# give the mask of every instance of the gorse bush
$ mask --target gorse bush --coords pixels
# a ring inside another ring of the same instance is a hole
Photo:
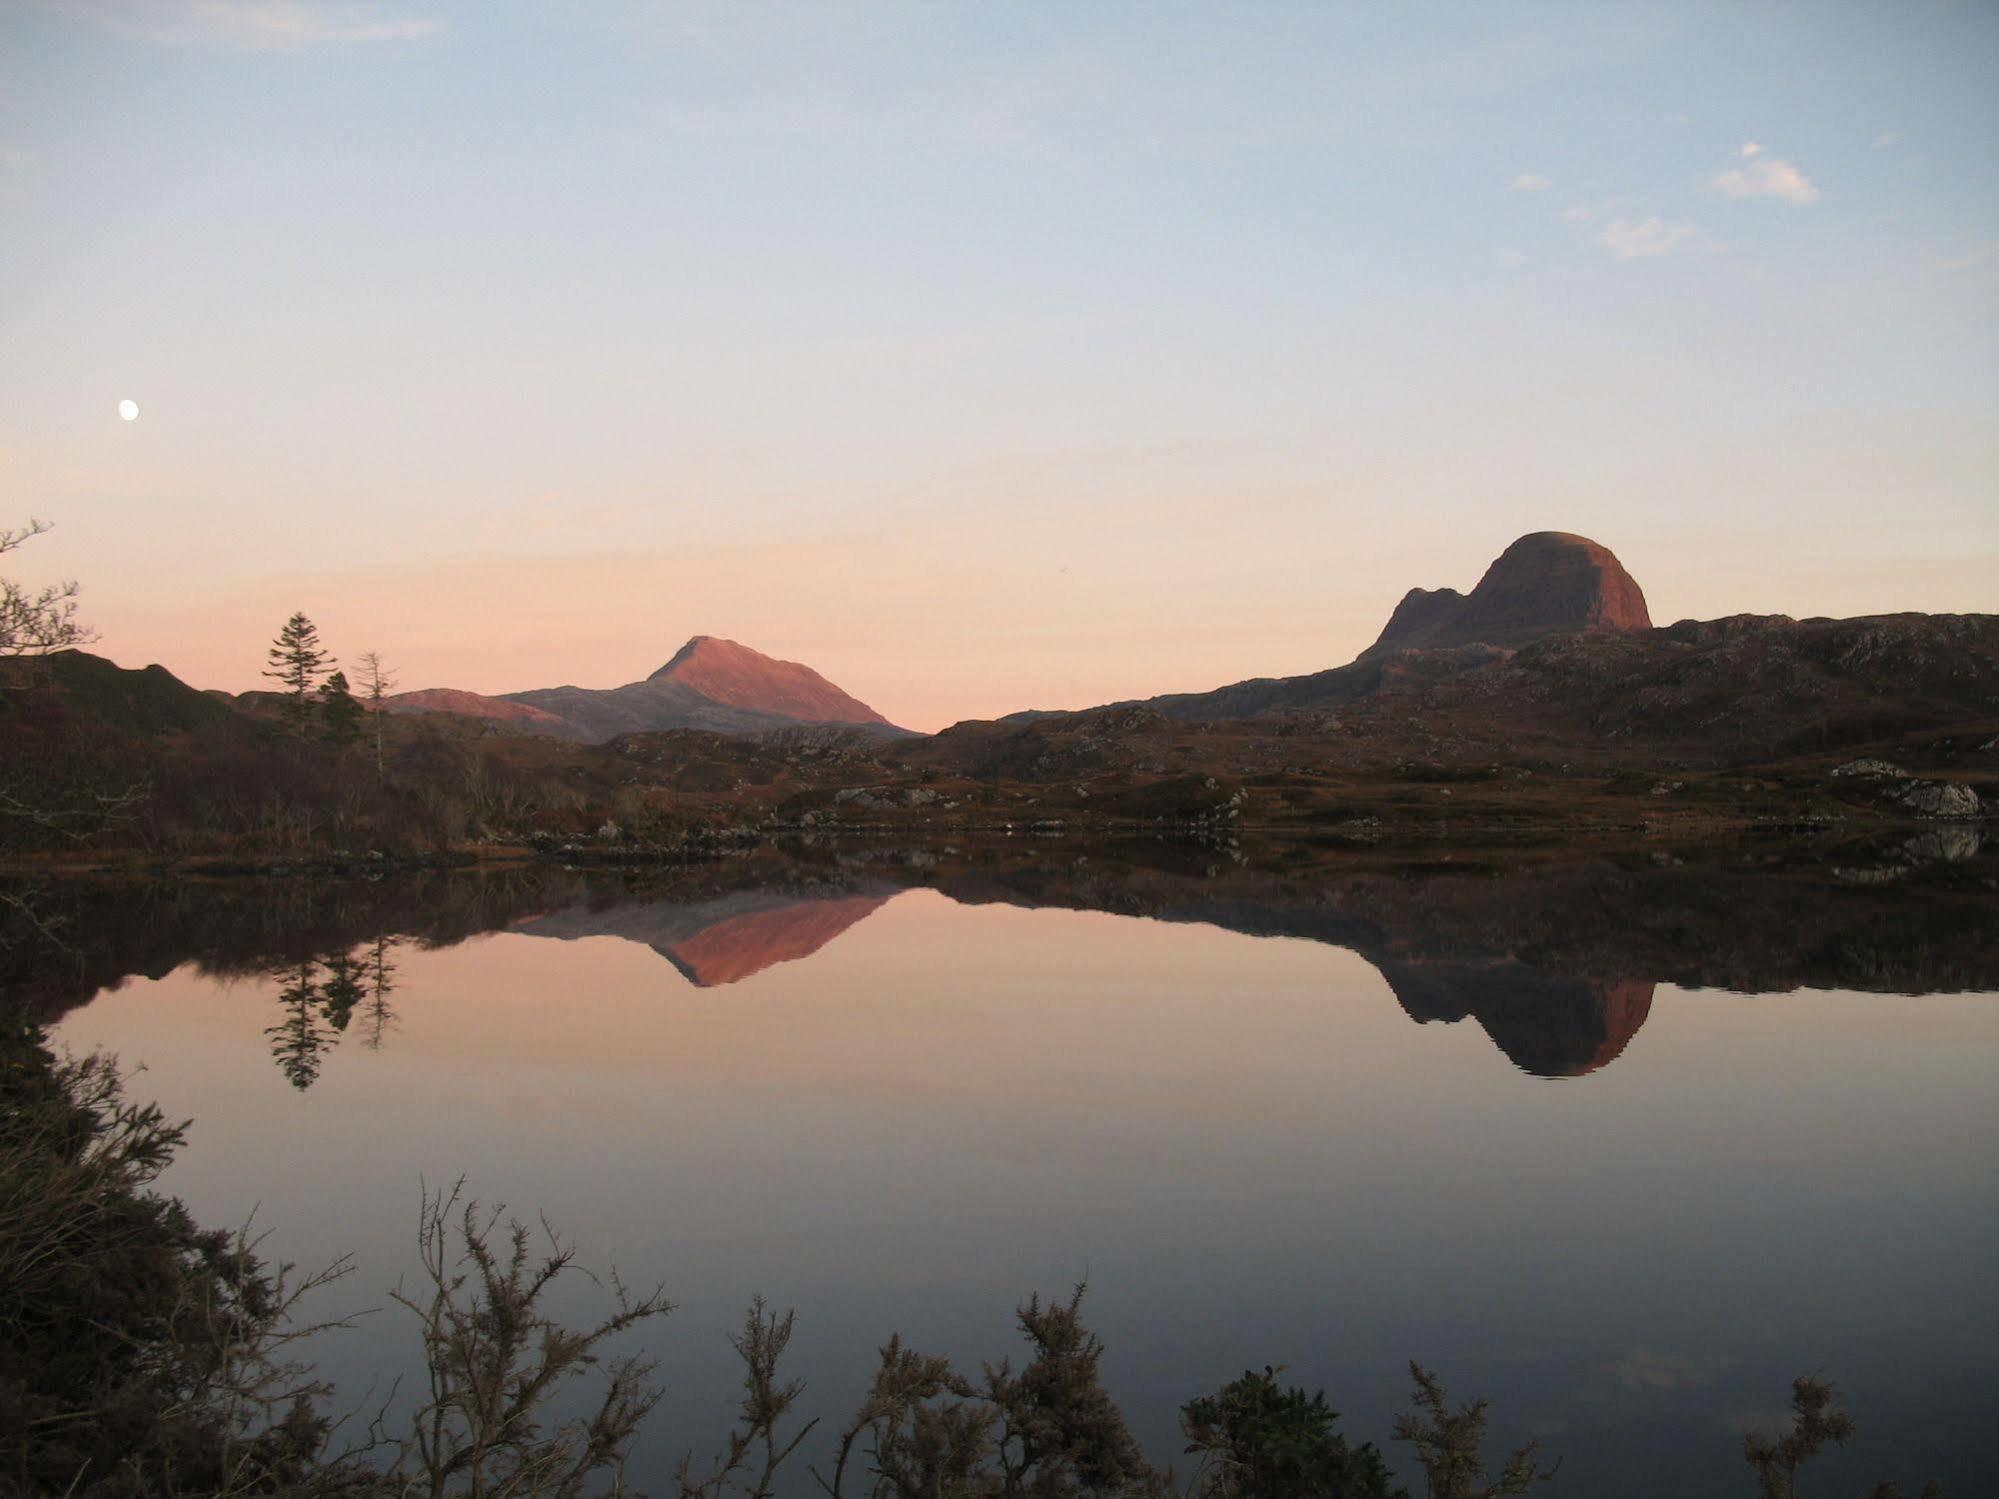
[[[236,1499],[579,1499],[635,1493],[624,1473],[633,1441],[660,1398],[652,1364],[630,1336],[671,1311],[660,1290],[636,1296],[611,1275],[607,1315],[574,1328],[549,1312],[550,1291],[577,1270],[576,1252],[544,1222],[537,1230],[467,1199],[462,1186],[424,1194],[418,1228],[420,1279],[391,1298],[412,1318],[423,1357],[420,1383],[366,1422],[335,1422],[329,1389],[289,1353],[298,1340],[342,1325],[301,1320],[302,1298],[349,1272],[344,1260],[311,1277],[261,1259],[252,1235],[200,1229],[180,1202],[151,1189],[186,1135],[154,1106],[132,1102],[117,1068],[103,1057],[59,1061],[35,1028],[0,1009],[0,1495],[103,1499]],[[802,1462],[799,1455],[820,1421],[797,1416],[803,1385],[780,1374],[795,1319],[753,1302],[733,1343],[744,1373],[734,1426],[707,1465],[685,1459],[667,1481],[672,1499],[767,1499],[803,1492],[846,1499],[1407,1499],[1373,1444],[1349,1444],[1323,1394],[1282,1386],[1275,1368],[1245,1375],[1181,1408],[1190,1472],[1181,1477],[1150,1464],[1101,1378],[1102,1342],[1086,1328],[1081,1286],[1061,1300],[1029,1299],[1017,1312],[1026,1355],[968,1372],[893,1337],[883,1346],[862,1404]],[[1490,1473],[1483,1455],[1487,1402],[1452,1403],[1434,1374],[1412,1364],[1413,1408],[1395,1422],[1432,1499],[1486,1499],[1525,1493],[1551,1478],[1530,1444]],[[1796,1499],[1799,1468],[1854,1429],[1823,1380],[1798,1380],[1790,1432],[1747,1440],[1744,1451],[1763,1499]],[[344,1016],[363,992],[358,967],[316,985]]]
[[[320,1413],[326,1391],[283,1355],[288,1344],[314,1330],[293,1319],[301,1296],[345,1272],[344,1264],[301,1282],[289,1267],[264,1264],[249,1236],[198,1228],[179,1200],[146,1191],[185,1137],[155,1106],[132,1103],[115,1068],[102,1057],[58,1063],[33,1029],[10,1017],[0,1021],[0,1308],[0,1492],[124,1497],[284,1493],[310,1481],[330,1427]]]
[[[1259,1373],[1249,1371],[1214,1394],[1188,1401],[1181,1413],[1188,1454],[1200,1454],[1205,1464],[1199,1499],[1392,1499],[1403,1492],[1393,1486],[1383,1457],[1371,1443],[1352,1448],[1336,1428],[1337,1416],[1321,1391],[1308,1396],[1303,1389],[1280,1387],[1274,1367]]]

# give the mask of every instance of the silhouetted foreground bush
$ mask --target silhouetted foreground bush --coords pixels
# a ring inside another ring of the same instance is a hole
[[[155,1106],[132,1104],[108,1059],[56,1060],[35,1027],[0,1009],[0,1494],[98,1499],[273,1495],[313,1499],[563,1499],[626,1494],[625,1456],[659,1398],[651,1361],[608,1345],[671,1309],[660,1291],[634,1296],[612,1275],[610,1313],[588,1329],[565,1327],[546,1310],[548,1290],[575,1266],[575,1253],[544,1223],[539,1234],[450,1190],[426,1194],[418,1226],[422,1281],[392,1298],[416,1318],[425,1374],[407,1412],[379,1415],[341,1445],[325,1388],[286,1348],[317,1330],[295,1317],[302,1296],[349,1271],[345,1260],[311,1277],[262,1261],[250,1236],[199,1229],[180,1202],[148,1189],[185,1137]],[[684,1460],[670,1481],[675,1499],[815,1492],[842,1499],[1406,1499],[1373,1444],[1349,1445],[1323,1395],[1285,1387],[1268,1367],[1185,1404],[1180,1415],[1193,1470],[1183,1478],[1149,1463],[1099,1376],[1103,1344],[1083,1325],[1081,1287],[1064,1301],[1029,1300],[1017,1314],[1027,1357],[983,1366],[976,1377],[890,1338],[865,1398],[814,1465],[793,1463],[816,1420],[794,1417],[804,1387],[779,1374],[794,1318],[755,1301],[733,1343],[745,1370],[736,1423],[707,1466]],[[1394,1439],[1410,1446],[1429,1499],[1486,1499],[1526,1493],[1552,1476],[1529,1444],[1491,1473],[1483,1455],[1487,1402],[1453,1405],[1434,1374],[1412,1363],[1413,1408],[1395,1421]],[[1744,1449],[1763,1499],[1794,1499],[1801,1465],[1854,1430],[1823,1380],[1794,1385],[1794,1429],[1778,1438],[1748,1437]],[[581,1381],[596,1391],[584,1407],[565,1397]]]

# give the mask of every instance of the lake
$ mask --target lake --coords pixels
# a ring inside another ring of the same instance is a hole
[[[322,1313],[377,1308],[412,1267],[420,1183],[448,1183],[558,1225],[589,1265],[666,1288],[678,1309],[645,1336],[668,1391],[633,1467],[641,1486],[719,1441],[738,1378],[726,1341],[753,1293],[799,1312],[789,1371],[807,1382],[804,1411],[844,1420],[890,1332],[970,1367],[1018,1350],[1012,1308],[1083,1281],[1109,1384],[1155,1460],[1177,1459],[1179,1403],[1266,1363],[1329,1395],[1349,1436],[1380,1442],[1405,1478],[1414,1473],[1387,1435],[1414,1357],[1493,1406],[1492,1452],[1535,1436],[1562,1465],[1550,1495],[1751,1494],[1739,1432],[1780,1421],[1797,1373],[1832,1377],[1861,1430],[1806,1472],[1815,1494],[1938,1477],[1954,1495],[1999,1491],[1991,1392],[1999,1375],[1999,896],[1974,834],[1968,847],[1722,854],[1692,864],[1661,854],[1401,863],[1350,852],[1017,843],[993,850],[800,849],[647,874],[556,870],[355,880],[124,884],[57,893],[78,959],[17,980],[72,1050],[106,1049],[145,1069],[133,1089],[196,1123],[164,1185],[215,1226],[257,1215],[276,1255],[314,1265],[351,1251],[358,1273],[324,1294]],[[414,1365],[408,1314],[383,1309],[314,1350],[351,1405]],[[601,1302],[580,1282],[564,1305],[582,1316]]]

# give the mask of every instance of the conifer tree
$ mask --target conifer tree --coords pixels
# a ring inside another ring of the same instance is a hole
[[[280,683],[286,695],[281,711],[288,729],[295,737],[304,738],[309,734],[314,716],[314,696],[321,672],[334,664],[334,658],[321,647],[315,625],[300,611],[289,618],[268,652],[269,665],[262,674]]]
[[[365,711],[352,694],[344,672],[336,670],[327,679],[321,690],[320,710],[325,740],[337,748],[345,748],[357,740],[360,733],[360,721]]]

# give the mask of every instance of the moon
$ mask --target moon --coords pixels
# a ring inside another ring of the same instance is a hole
[[[128,398],[120,401],[118,405],[118,414],[125,421],[129,423],[137,420],[140,414],[138,402]]]

